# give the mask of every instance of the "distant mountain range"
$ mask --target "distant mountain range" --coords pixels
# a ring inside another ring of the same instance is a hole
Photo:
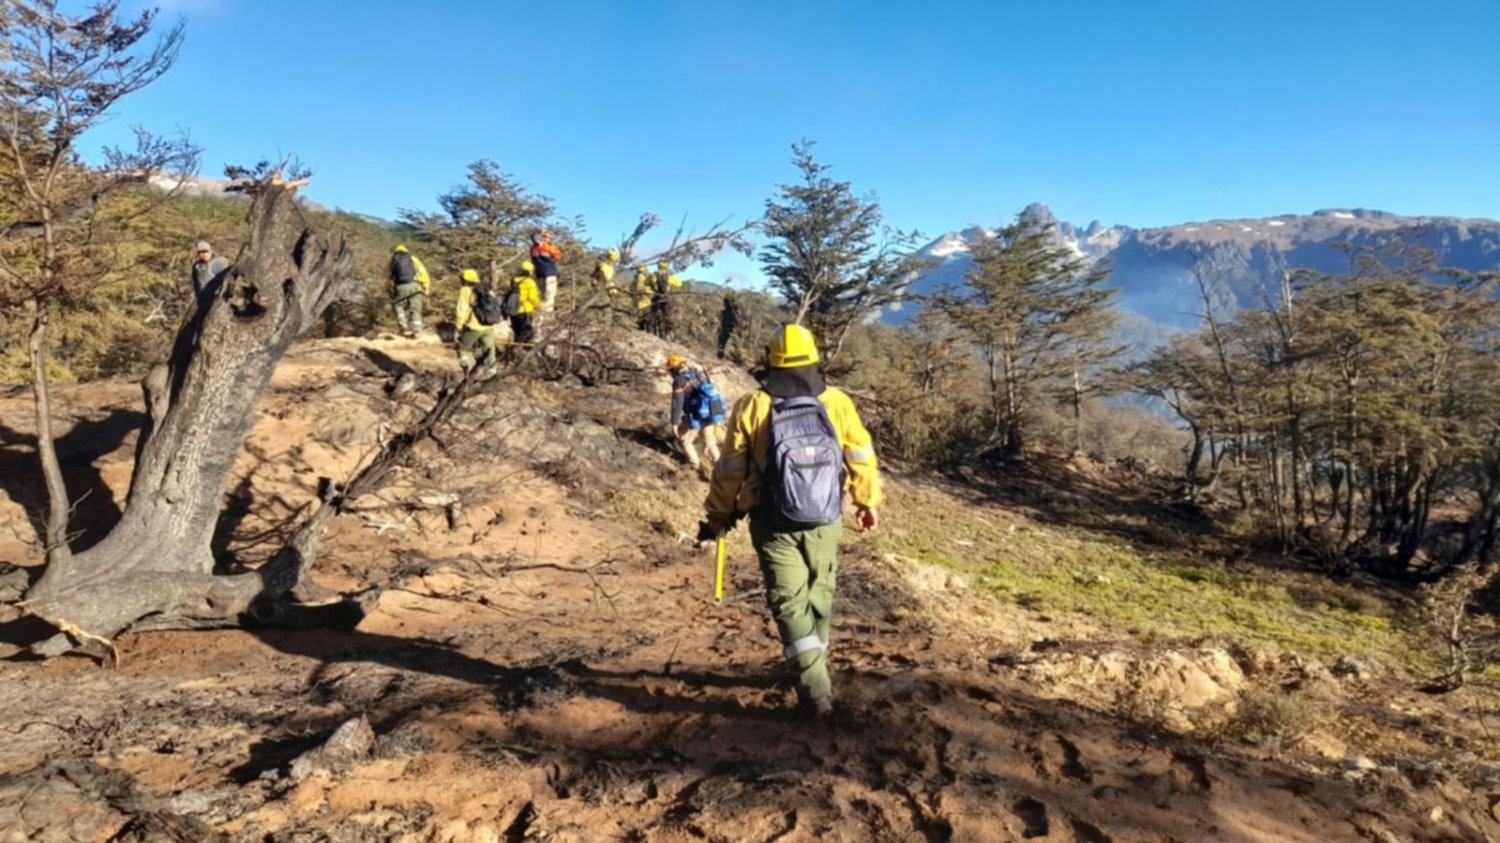
[[[1261,306],[1267,293],[1274,299],[1283,270],[1301,268],[1327,272],[1347,271],[1348,257],[1333,244],[1367,244],[1400,229],[1410,229],[1415,240],[1433,249],[1442,265],[1470,271],[1500,270],[1500,221],[1443,217],[1411,217],[1367,209],[1334,209],[1260,219],[1218,220],[1142,229],[1093,223],[1083,228],[1055,218],[1048,207],[1038,203],[1027,207],[1022,213],[1053,224],[1059,242],[1092,261],[1106,260],[1111,270],[1108,284],[1119,289],[1122,314],[1121,341],[1141,352],[1173,332],[1198,326],[1203,306],[1190,266],[1199,261],[1215,287],[1216,309]],[[942,235],[920,251],[934,266],[917,277],[910,290],[920,294],[959,284],[972,265],[969,247],[981,238],[994,237],[994,229],[974,227]],[[902,322],[912,314],[911,306],[887,313],[887,321]]]
[[[162,191],[174,191],[183,196],[201,196],[248,201],[248,196],[240,192],[230,192],[226,190],[233,182],[228,179],[171,173],[159,173],[151,176],[147,181],[151,186]],[[332,208],[313,201],[304,194],[298,193],[297,200],[300,205],[312,211],[346,213],[382,227],[395,227],[398,223],[376,216]]]

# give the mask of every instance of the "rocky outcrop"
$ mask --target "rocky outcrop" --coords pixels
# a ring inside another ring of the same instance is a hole
[[[1123,651],[1092,653],[1042,651],[1021,659],[1013,667],[1017,677],[1028,683],[1038,697],[1049,699],[1088,700],[1111,705],[1129,717],[1185,733],[1235,713],[1240,692],[1246,685],[1246,676],[1236,659],[1225,649],[1205,648],[1192,650],[1169,650],[1140,654]]]

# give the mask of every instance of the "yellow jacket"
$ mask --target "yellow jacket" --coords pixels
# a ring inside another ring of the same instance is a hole
[[[752,511],[759,501],[759,485],[770,448],[770,419],[773,397],[763,390],[757,390],[737,401],[729,418],[727,441],[714,471],[705,507],[708,514],[723,517]],[[884,499],[871,437],[850,398],[839,389],[829,386],[819,397],[842,444],[846,468],[846,491],[856,505],[877,509]]]
[[[511,282],[511,289],[519,288],[519,307],[517,315],[532,314],[542,300],[535,280],[529,276],[523,275],[514,277]]]
[[[596,265],[593,275],[594,280],[601,285],[612,295],[618,292],[614,281],[617,269],[613,263],[605,259],[601,259]]]
[[[634,290],[637,294],[636,305],[638,309],[645,309],[650,306],[655,290],[655,284],[654,275],[648,271],[637,271],[634,277]]]
[[[421,286],[423,293],[430,293],[431,281],[430,275],[427,269],[421,260],[416,255],[410,255],[415,269],[414,281]]]
[[[474,312],[474,303],[476,286],[472,284],[462,284],[458,292],[455,316],[455,324],[460,332],[470,330],[487,330],[492,327],[481,324]]]

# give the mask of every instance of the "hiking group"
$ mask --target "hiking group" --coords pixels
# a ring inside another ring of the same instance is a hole
[[[482,280],[476,268],[462,268],[453,321],[458,360],[465,372],[478,367],[485,378],[498,372],[498,354],[495,327],[504,324],[509,327],[512,344],[529,345],[534,342],[539,312],[550,312],[554,306],[557,283],[557,263],[562,254],[544,231],[533,235],[532,256],[520,262],[507,287],[498,292]],[[403,244],[395,246],[389,264],[388,276],[398,327],[404,337],[414,338],[424,330],[423,307],[431,292],[431,277],[424,264]]]
[[[525,346],[534,343],[542,314],[554,312],[559,282],[559,264],[564,255],[544,229],[533,233],[528,257],[520,262],[516,273],[502,290],[495,291],[472,269],[463,269],[454,318],[460,364],[466,371],[478,365],[485,374],[494,374],[497,359],[495,327],[506,323],[511,331],[510,344]],[[602,293],[617,325],[632,322],[638,329],[668,339],[674,331],[674,293],[685,285],[665,259],[658,261],[654,273],[643,264],[633,269],[633,288],[629,293],[618,284],[620,251],[612,247],[600,255],[590,276],[594,289]],[[391,257],[388,276],[398,329],[405,338],[415,338],[424,328],[424,304],[431,294],[431,277],[424,264],[403,245],[397,245]],[[724,310],[720,317],[719,356],[723,358],[740,320],[732,291],[726,291]],[[633,316],[626,301],[633,292]]]
[[[849,396],[824,381],[817,342],[808,328],[796,324],[779,326],[767,344],[759,388],[739,398],[730,409],[704,366],[673,353],[664,365],[671,378],[670,428],[686,462],[709,486],[697,539],[720,545],[741,520],[746,520],[765,586],[766,602],[777,627],[787,664],[794,672],[799,711],[811,719],[826,719],[834,710],[828,654],[846,495],[853,503],[854,524],[861,533],[876,528],[883,494],[872,440]],[[494,291],[473,267],[462,269],[454,316],[459,364],[488,378],[497,374],[496,326],[507,324],[515,345],[535,343],[538,317],[554,309],[561,251],[541,230],[533,235],[530,253],[502,291]],[[433,282],[425,265],[402,244],[390,255],[389,278],[398,327],[408,339],[423,331],[424,308]],[[672,291],[684,285],[664,259],[653,273],[637,266],[633,290],[636,328],[660,336],[670,335],[673,325]],[[190,279],[199,302],[214,293],[227,266],[206,241],[198,243]],[[616,285],[619,251],[612,248],[599,257],[591,278],[618,314],[628,293]],[[716,348],[723,359],[741,318],[733,291],[725,291]]]

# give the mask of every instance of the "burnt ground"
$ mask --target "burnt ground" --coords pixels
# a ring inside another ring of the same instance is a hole
[[[1500,782],[1487,758],[1453,750],[1464,731],[1433,702],[1376,684],[1343,704],[1368,708],[1405,742],[1352,748],[1345,758],[1170,729],[1109,686],[1060,691],[1027,655],[1118,637],[1085,619],[1043,618],[852,540],[842,562],[834,663],[841,710],[830,724],[796,721],[750,550],[741,535],[733,545],[730,600],[711,602],[711,557],[685,542],[704,488],[659,448],[660,385],[647,375],[591,390],[565,382],[499,385],[475,403],[464,435],[404,474],[397,485],[333,526],[314,577],[332,588],[381,588],[378,606],[355,632],[236,630],[125,636],[115,671],[80,657],[34,662],[21,649],[33,630],[6,611],[0,667],[0,840],[180,839],[497,841],[982,840],[1104,841],[1483,840],[1500,836]],[[280,370],[239,466],[218,545],[227,558],[262,559],[314,494],[318,476],[343,476],[367,454],[381,421],[404,413],[383,394],[389,376],[352,340],[301,346]],[[102,531],[128,483],[139,392],[129,383],[60,388],[59,414],[74,489],[94,489],[84,529]],[[0,397],[0,560],[34,565],[29,400],[18,390]],[[452,363],[437,345],[382,343],[380,353],[432,378]],[[952,505],[1016,518],[1017,501],[953,494]],[[319,750],[343,723],[366,720],[369,738]],[[463,503],[457,529],[448,528],[444,506],[453,494]],[[1131,658],[1153,657],[1143,642]]]

